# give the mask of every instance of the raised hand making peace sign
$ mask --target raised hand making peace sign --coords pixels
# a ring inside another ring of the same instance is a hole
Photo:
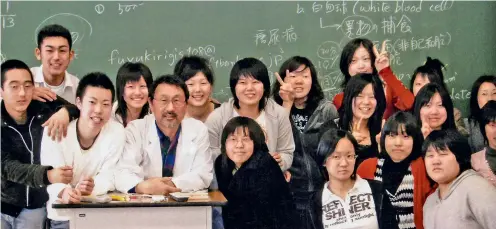
[[[384,40],[381,47],[381,51],[379,52],[374,44],[373,50],[374,54],[376,57],[375,61],[375,65],[377,72],[380,72],[381,70],[390,66],[389,59],[389,55],[387,51],[386,50],[386,40]]]
[[[276,78],[280,85],[279,95],[283,101],[283,107],[285,107],[289,112],[290,110],[293,105],[295,97],[295,93],[291,83],[287,82],[284,81],[281,77],[278,72],[273,73],[276,77]],[[286,75],[285,79],[288,79],[290,75],[294,75],[294,73],[290,72],[288,71],[290,70],[286,70]]]
[[[359,121],[355,124],[354,123],[351,130],[352,134],[360,145],[367,145],[371,144],[370,141],[370,136],[362,131],[361,128],[363,117],[360,117]]]

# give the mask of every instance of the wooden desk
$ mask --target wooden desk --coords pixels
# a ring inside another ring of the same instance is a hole
[[[70,217],[70,229],[97,229],[101,228],[112,229],[152,229],[159,228],[164,229],[168,228],[173,229],[212,229],[212,207],[225,205],[227,201],[220,191],[209,192],[209,200],[197,200],[185,202],[177,202],[169,198],[165,201],[153,203],[149,202],[119,202],[113,201],[109,203],[58,204],[52,204],[53,208],[58,210],[63,215]]]

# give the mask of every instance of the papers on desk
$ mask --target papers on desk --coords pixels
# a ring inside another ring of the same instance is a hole
[[[188,192],[180,192],[170,193],[178,197],[188,197],[188,200],[208,200],[209,198],[208,194],[208,190],[198,190],[200,191]]]

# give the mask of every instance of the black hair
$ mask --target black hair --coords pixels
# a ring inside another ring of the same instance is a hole
[[[442,101],[442,104],[446,111],[447,117],[446,121],[442,125],[441,129],[456,129],[454,113],[453,103],[449,94],[443,87],[438,84],[434,83],[427,84],[420,90],[415,98],[413,114],[417,119],[417,124],[422,127],[422,121],[420,116],[420,112],[421,108],[430,102],[435,93],[439,93]]]
[[[262,82],[264,88],[264,92],[262,97],[259,103],[259,107],[258,107],[260,111],[264,109],[268,98],[270,93],[270,80],[267,68],[264,63],[259,60],[255,58],[245,58],[236,62],[233,67],[230,73],[230,89],[233,96],[234,102],[234,106],[239,109],[239,100],[236,95],[235,88],[238,82],[241,77],[251,77],[256,80]]]
[[[369,74],[359,74],[351,78],[351,79],[344,90],[344,94],[343,105],[339,110],[339,124],[340,128],[347,131],[351,131],[353,122],[353,108],[355,98],[359,95],[368,84],[372,84],[375,99],[377,101],[375,110],[373,114],[369,119],[367,124],[369,129],[370,134],[372,143],[375,142],[375,136],[381,131],[382,117],[386,107],[386,101],[382,84],[380,80],[377,75]]]
[[[69,47],[69,49],[72,49],[72,38],[71,34],[68,29],[58,24],[53,24],[45,26],[38,32],[37,39],[37,44],[39,49],[41,49],[41,46],[45,38],[52,37],[61,37],[66,39],[68,43]]]
[[[86,88],[90,86],[92,87],[96,87],[110,90],[111,92],[112,97],[111,101],[114,101],[115,95],[115,91],[113,83],[107,75],[101,72],[93,72],[85,75],[80,81],[76,91],[76,98],[80,98],[82,100],[85,94],[86,90]]]
[[[486,134],[485,127],[485,126],[491,122],[496,122],[496,101],[492,100],[487,102],[481,110],[480,115],[479,123],[479,127],[483,137],[484,137],[484,141],[487,145],[488,141]]]
[[[286,74],[286,70],[289,70],[289,72],[292,72],[299,68],[301,65],[305,65],[305,69],[309,68],[311,74],[312,84],[309,92],[307,98],[306,104],[312,107],[317,107],[318,103],[324,98],[324,94],[321,87],[317,76],[317,72],[314,65],[308,58],[300,56],[293,56],[284,62],[281,66],[279,70],[279,74],[284,81]],[[278,81],[275,81],[273,85],[272,95],[276,103],[280,105],[283,103],[282,99],[279,95],[280,85]]]
[[[457,131],[450,129],[445,130],[437,130],[433,131],[428,135],[423,144],[422,149],[422,154],[425,159],[428,148],[432,146],[436,150],[450,150],[454,155],[459,165],[460,169],[460,174],[464,171],[472,168],[471,165],[471,156],[472,152],[469,144],[467,139]]]
[[[179,76],[173,75],[162,75],[153,81],[149,94],[150,99],[154,100],[154,95],[157,87],[161,84],[165,84],[177,86],[183,90],[185,97],[186,104],[189,98],[189,92],[185,83]]]
[[[153,77],[151,72],[149,68],[145,64],[141,63],[137,63],[125,62],[119,69],[117,73],[116,80],[116,92],[117,108],[115,113],[122,117],[123,125],[126,126],[127,112],[127,105],[124,99],[124,95],[126,84],[129,82],[138,82],[142,76],[144,80],[145,80],[148,90],[153,82]],[[148,114],[149,110],[149,105],[147,102],[142,108],[141,112],[138,118],[142,118]]]
[[[471,96],[469,104],[469,109],[470,113],[468,117],[470,121],[479,121],[481,114],[481,107],[479,107],[478,100],[478,92],[482,84],[488,82],[486,83],[491,83],[496,86],[496,77],[492,75],[484,75],[482,76],[481,76],[473,83],[471,91]]]
[[[412,137],[413,141],[413,145],[412,150],[410,154],[407,158],[410,160],[414,160],[422,156],[422,146],[424,139],[420,126],[417,123],[415,117],[410,113],[401,111],[392,115],[387,121],[384,126],[382,130],[380,142],[381,142],[381,152],[387,152],[385,146],[385,140],[386,136],[391,135],[405,135]]]
[[[253,154],[249,161],[256,153],[268,153],[269,151],[265,141],[265,135],[262,129],[258,123],[252,119],[245,117],[239,116],[233,118],[227,122],[223,129],[221,137],[221,155],[223,155],[222,164],[222,168],[226,168],[230,173],[234,169],[235,165],[233,161],[227,157],[226,146],[226,141],[229,136],[235,132],[238,128],[242,128],[245,135],[249,136],[252,141],[254,146],[253,150]],[[244,132],[247,128],[249,132]]]
[[[439,59],[432,59],[431,57],[427,57],[427,59],[424,65],[417,67],[412,76],[410,82],[410,91],[414,92],[413,91],[414,82],[418,74],[419,74],[423,77],[427,77],[430,83],[436,83],[441,86],[448,92],[448,88],[444,81],[443,68],[444,70],[445,66]]]
[[[10,59],[8,60],[7,60],[1,64],[1,86],[2,90],[4,87],[4,83],[6,80],[6,76],[5,76],[8,71],[15,69],[21,69],[25,70],[30,73],[31,79],[31,80],[34,84],[33,76],[31,71],[29,67],[22,61],[15,59]]]
[[[373,50],[374,45],[372,41],[368,39],[364,38],[355,38],[347,43],[343,49],[341,53],[340,62],[340,69],[343,75],[344,75],[344,79],[341,85],[342,88],[344,89],[352,76],[349,73],[349,65],[351,64],[354,55],[357,49],[362,46],[367,50],[370,56],[371,66],[373,71],[372,74],[377,74],[377,71],[375,67],[375,61],[376,57]]]
[[[336,146],[340,140],[345,138],[349,140],[352,144],[354,148],[355,154],[357,154],[358,147],[359,147],[357,142],[353,135],[346,131],[338,129],[330,129],[325,131],[321,137],[317,147],[316,156],[316,161],[318,166],[324,166],[322,173],[327,181],[329,179],[328,172],[324,165],[327,158],[331,156],[335,151]],[[359,165],[355,164],[353,172],[351,178],[354,179],[356,178],[356,170]],[[359,161],[354,161],[356,163]]]
[[[182,78],[185,82],[200,72],[204,74],[208,82],[213,86],[214,84],[214,76],[213,71],[207,59],[199,56],[185,56],[177,62],[174,68],[174,74]]]

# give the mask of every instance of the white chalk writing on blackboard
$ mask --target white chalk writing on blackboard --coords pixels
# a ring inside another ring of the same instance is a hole
[[[258,46],[258,45],[277,46],[281,41],[280,32],[280,28],[273,28],[271,29],[261,29],[257,30],[255,36],[254,35],[255,41],[255,45]],[[286,29],[282,32],[282,38],[284,42],[288,43],[292,43],[298,41],[298,37],[292,24],[290,27]]]
[[[112,65],[116,64],[121,65],[127,62],[142,62],[144,63],[152,61],[167,61],[168,66],[173,66],[179,59],[186,55],[197,55],[211,57],[215,52],[215,46],[211,45],[207,45],[203,46],[190,46],[185,49],[174,48],[169,50],[167,49],[159,50],[151,49],[153,50],[145,49],[141,55],[137,55],[123,56],[118,49],[113,49],[110,54],[108,61]]]
[[[339,29],[349,38],[353,38],[365,36],[374,31],[377,32],[377,25],[373,23],[373,21],[368,17],[360,15],[354,15],[346,17],[340,24],[332,24],[326,25],[325,19],[322,17],[320,17],[320,28],[334,28]]]
[[[86,19],[78,15],[71,13],[57,13],[43,20],[37,27],[34,32],[34,39],[35,45],[37,42],[37,34],[41,27],[45,25],[45,21],[46,22],[50,20],[56,20],[53,18],[62,17],[72,17],[82,21],[83,22],[88,25],[89,34],[87,35],[91,36],[93,31],[93,28],[90,22]],[[76,35],[77,32],[77,40],[81,41],[85,34],[84,32],[80,32],[77,30],[71,29],[72,33],[73,32],[72,36]],[[60,21],[64,21],[62,20],[60,19]],[[85,31],[87,30],[83,30],[81,31]]]
[[[412,33],[411,26],[412,22],[410,18],[406,15],[402,15],[402,16],[398,21],[396,16],[390,16],[383,19],[382,24],[383,33],[386,34],[396,34],[397,29],[402,33]]]
[[[96,10],[97,14],[102,14],[104,12],[105,8],[103,4],[97,4],[95,7],[95,12]]]
[[[143,1],[142,3],[136,4],[124,4],[118,3],[118,7],[119,15],[121,15],[126,12],[127,13],[133,11],[139,6],[140,6],[144,5]]]

